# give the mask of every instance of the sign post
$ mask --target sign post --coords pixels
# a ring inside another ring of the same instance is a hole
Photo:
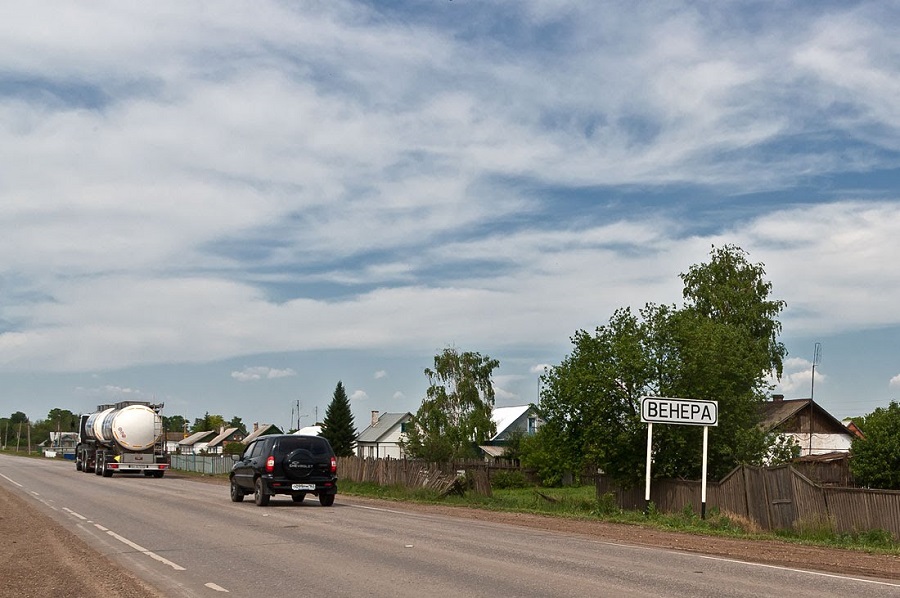
[[[650,487],[652,454],[652,432],[654,423],[703,426],[702,469],[701,492],[701,518],[705,519],[706,509],[707,487],[708,433],[709,427],[718,425],[718,401],[699,400],[676,398],[654,397],[645,396],[640,399],[641,409],[641,421],[648,424],[647,455],[645,489],[645,503],[649,505],[650,497]]]

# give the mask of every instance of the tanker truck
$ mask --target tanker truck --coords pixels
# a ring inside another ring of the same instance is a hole
[[[79,441],[76,447],[76,470],[109,478],[116,472],[142,472],[145,476],[162,477],[168,467],[168,461],[160,412],[164,405],[133,401],[105,405],[99,405],[96,412],[80,416]]]

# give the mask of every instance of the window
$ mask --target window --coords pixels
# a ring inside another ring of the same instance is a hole
[[[533,416],[528,418],[527,427],[527,434],[535,434],[537,425],[537,418]]]

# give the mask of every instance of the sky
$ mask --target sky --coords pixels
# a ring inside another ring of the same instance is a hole
[[[164,402],[164,414],[200,418],[205,412],[288,428],[320,421],[339,381],[346,387],[359,431],[368,426],[371,412],[416,412],[429,384],[424,372],[446,346],[499,359],[494,381],[498,407],[537,402],[540,373],[569,355],[573,333],[606,324],[617,307],[638,308],[649,302],[682,305],[680,273],[708,260],[711,247],[735,244],[764,267],[775,298],[786,301],[781,339],[790,353],[775,391],[789,398],[813,398],[837,418],[867,414],[900,395],[900,40],[900,7],[885,2],[567,2],[562,0],[278,1],[7,2],[0,10],[0,416],[22,411],[37,421],[55,407],[86,414],[100,404],[129,400]],[[816,342],[822,354],[812,376]]]

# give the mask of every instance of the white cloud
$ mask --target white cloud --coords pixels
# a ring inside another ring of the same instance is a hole
[[[363,390],[355,390],[348,398],[353,402],[360,402],[367,401],[369,398],[368,394]]]
[[[231,377],[240,382],[257,381],[267,379],[274,379],[293,376],[296,376],[296,372],[292,369],[279,369],[261,366],[243,368],[243,370],[231,372]]]
[[[812,384],[812,361],[801,358],[789,358],[784,361],[783,374],[780,382],[772,381],[775,386],[775,392],[783,394],[788,398],[808,398],[813,391]],[[824,388],[828,383],[828,376],[822,372],[821,366],[817,366],[815,373],[815,380],[816,388]]]
[[[388,375],[386,371],[384,370],[379,370],[375,372],[374,377],[375,379],[379,379],[386,378]]]
[[[900,388],[900,374],[897,375],[893,377],[892,377],[890,381],[889,382],[889,387],[894,388]]]
[[[516,16],[504,39],[456,31],[472,21],[385,19],[362,3],[336,1],[299,11],[279,2],[235,3],[212,13],[183,2],[171,9],[58,2],[6,12],[0,24],[0,71],[26,83],[0,95],[0,294],[0,373],[106,371],[149,364],[196,363],[289,351],[374,350],[426,356],[449,341],[481,350],[539,348],[534,359],[548,360],[576,329],[592,329],[620,306],[681,301],[679,272],[706,258],[710,244],[736,243],[765,265],[776,296],[787,300],[784,327],[795,335],[883,328],[900,324],[892,299],[900,294],[900,207],[882,186],[812,197],[790,186],[828,176],[827,187],[844,175],[896,169],[900,121],[895,14],[874,4],[829,8],[770,7],[746,25],[730,5],[701,11],[675,1],[664,11],[626,2],[609,11],[537,0],[484,6],[481,23]],[[808,394],[809,363],[785,370],[784,394]],[[296,372],[262,367],[233,371],[235,381],[264,380]],[[543,40],[534,24],[549,23],[567,35]],[[687,194],[710,194],[696,217]],[[771,210],[758,191],[784,193]],[[689,222],[672,207],[689,207]],[[398,388],[404,371],[390,370]],[[816,384],[832,382],[817,369]],[[528,44],[514,39],[519,27]]]

